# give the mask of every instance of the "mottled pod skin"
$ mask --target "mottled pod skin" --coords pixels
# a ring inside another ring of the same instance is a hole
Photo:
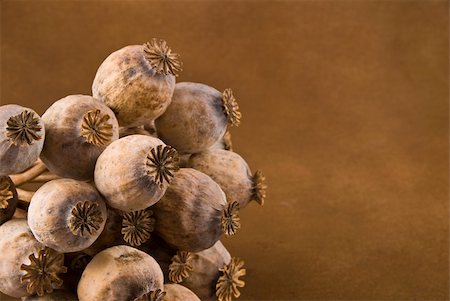
[[[78,301],[77,295],[74,293],[70,291],[62,289],[63,290],[56,290],[50,294],[45,295],[41,297],[37,296],[37,295],[25,297],[22,297],[21,301]]]
[[[93,82],[92,91],[94,97],[102,101],[110,107],[115,112],[121,126],[138,126],[157,118],[165,111],[171,100],[175,85],[175,76],[170,74],[158,74],[146,58],[143,45],[127,46],[114,52],[108,56],[98,69]]]
[[[228,120],[223,108],[222,93],[212,87],[199,83],[184,82],[176,84],[171,104],[163,115],[155,121],[155,123],[159,137],[165,142],[174,147],[181,153],[196,153],[207,149],[223,136],[227,128]]]
[[[188,288],[178,284],[170,283],[172,284],[165,284],[164,286],[164,290],[166,293],[165,298],[164,296],[164,301],[201,301],[198,296],[189,289]]]
[[[185,261],[180,262],[188,264],[186,266],[180,265],[178,266],[179,270],[174,267],[171,272],[171,280],[180,284],[188,288],[198,296],[202,301],[211,300],[217,300],[216,295],[216,284],[220,275],[219,269],[230,263],[231,257],[229,253],[220,241],[219,241],[210,248],[196,253],[189,253],[189,258]],[[181,275],[180,272],[187,267],[186,274],[187,277],[182,277],[177,279],[176,275]],[[177,258],[174,257],[174,261],[177,262]]]
[[[223,210],[227,207],[227,203],[225,195],[218,185],[208,176],[198,171],[188,168],[181,168],[176,174],[162,199],[156,205],[152,207],[154,211],[154,216],[156,220],[155,229],[156,233],[168,243],[178,249],[195,252],[208,248],[218,241],[222,233],[221,224],[221,218]]]
[[[33,196],[28,211],[28,223],[36,239],[45,245],[60,252],[73,252],[80,251],[88,247],[98,238],[104,227],[107,216],[107,211],[105,203],[102,197],[94,187],[86,183],[70,179],[59,179],[48,182],[39,188]]]
[[[173,157],[162,157],[154,151],[159,147],[163,150],[171,149],[160,140],[153,137],[142,135],[131,135],[119,139],[108,146],[98,159],[95,169],[95,184],[107,201],[111,207],[125,211],[131,211],[142,210],[158,202],[166,190],[169,182],[170,174],[175,171],[178,167],[177,159]],[[157,164],[151,161],[157,156]],[[167,178],[163,178],[166,174]]]
[[[58,176],[80,180],[92,180],[95,164],[98,157],[107,146],[113,141],[118,139],[119,135],[119,129],[117,120],[112,110],[107,107],[106,105],[90,96],[84,95],[70,95],[59,100],[49,107],[42,117],[45,123],[46,129],[46,138],[43,150],[41,154],[41,158],[50,171]]]
[[[247,163],[238,153],[220,149],[211,149],[197,154],[191,155],[187,164],[187,167],[193,168],[202,172],[208,175],[219,185],[226,195],[228,203],[229,202],[237,201],[242,209],[252,200],[258,201],[261,205],[264,200],[259,198],[258,193],[260,191]]]
[[[151,291],[158,289],[163,289],[163,274],[157,262],[149,255],[137,249],[127,246],[114,246],[99,253],[90,261],[83,273],[77,289],[78,297],[80,301],[102,301],[106,300],[111,301],[132,301]]]
[[[39,157],[44,144],[45,135],[44,122],[35,111],[15,104],[6,105],[0,106],[0,176],[9,175],[19,173],[32,166]]]
[[[13,219],[0,226],[0,291],[12,297],[19,298],[28,295],[26,288],[26,283],[21,283],[20,278],[24,273],[20,268],[22,264],[29,264],[30,262],[28,256],[33,253],[37,255],[38,251],[43,248],[43,245],[35,239],[25,219]]]
[[[4,177],[0,177],[0,225],[4,223],[12,218],[15,212],[18,202],[18,197],[16,189],[14,184],[10,178],[6,176],[2,176]]]

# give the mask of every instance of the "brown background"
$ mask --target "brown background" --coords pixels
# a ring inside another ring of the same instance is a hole
[[[178,80],[202,82],[221,89],[232,86],[244,116],[241,127],[232,131],[236,150],[245,157],[253,169],[260,168],[266,173],[270,186],[266,204],[262,209],[253,203],[242,213],[243,229],[233,238],[224,240],[233,255],[246,259],[247,285],[242,291],[242,300],[369,300],[449,300],[448,108],[448,1],[342,1],[228,2],[158,2],[98,1],[94,2],[42,1],[1,1],[1,102],[27,105],[42,113],[54,101],[69,94],[89,93],[96,69],[109,53],[128,44],[138,44],[155,37],[165,38],[171,47],[182,55],[185,68]]]

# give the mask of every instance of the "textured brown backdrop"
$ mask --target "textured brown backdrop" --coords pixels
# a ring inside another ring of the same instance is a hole
[[[261,168],[267,175],[270,187],[266,205],[262,209],[253,203],[242,213],[243,229],[233,238],[224,240],[232,253],[247,260],[247,285],[242,291],[242,300],[350,300],[449,300],[448,103],[448,1],[336,1],[159,2],[99,1],[94,2],[56,1],[1,1],[1,102],[27,105],[42,113],[54,101],[69,94],[82,93],[89,94],[92,80],[98,66],[109,53],[125,45],[142,43],[153,37],[163,37],[183,58],[185,68],[178,80],[203,82],[220,89],[233,87],[243,113],[243,126],[232,131],[236,150],[245,157],[253,168]]]

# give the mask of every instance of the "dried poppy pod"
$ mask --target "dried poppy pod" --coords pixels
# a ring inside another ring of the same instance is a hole
[[[241,115],[236,101],[232,93],[231,89],[227,89],[222,93],[213,88],[203,84],[197,83],[184,82],[175,84],[175,89],[171,104],[163,115],[156,120],[155,123],[159,137],[165,142],[177,149],[181,153],[195,153],[203,151],[209,148],[223,136],[226,130],[228,125],[239,126]]]
[[[233,151],[232,145],[231,134],[229,131],[226,131],[222,138],[215,142],[213,146],[210,147],[210,149],[221,149],[231,151]]]
[[[4,223],[12,218],[15,212],[18,202],[18,196],[14,184],[10,178],[6,176],[2,176],[4,177],[0,177],[0,225]]]
[[[151,42],[140,45],[127,46],[114,52],[108,56],[99,68],[94,79],[92,88],[93,96],[108,105],[116,113],[120,126],[134,126],[141,125],[157,118],[164,112],[171,101],[175,84],[175,77],[181,69],[181,64],[178,54],[173,53],[164,40],[153,39]]]
[[[73,178],[79,180],[92,180],[96,160],[103,150],[113,141],[118,139],[119,135],[118,122],[113,112],[106,105],[90,96],[84,95],[70,95],[59,100],[49,107],[42,117],[45,123],[46,131],[46,138],[43,150],[41,154],[41,159],[52,173],[62,177]]]
[[[230,235],[234,234],[240,226],[238,214],[238,207],[237,203],[231,203],[227,205],[227,201],[223,192],[218,185],[208,176],[198,171],[188,168],[181,168],[176,174],[162,199],[152,207],[156,221],[155,228],[156,233],[169,244],[178,249],[190,251],[198,251],[206,249],[215,244],[223,233]]]
[[[7,295],[18,298],[36,294],[42,296],[47,293],[51,293],[53,290],[62,286],[61,273],[65,273],[67,269],[64,265],[64,255],[44,246],[35,239],[25,219],[13,219],[0,226],[0,290]]]
[[[181,285],[173,283],[169,283],[171,284],[165,284],[164,286],[164,290],[166,294],[164,298],[164,301],[201,301],[198,296],[189,289]]]
[[[231,258],[229,253],[219,240],[214,246],[208,249],[195,253],[180,251],[173,257],[172,262],[169,268],[169,280],[175,283],[179,283],[193,291],[201,300],[208,300],[231,301],[232,297],[236,298],[240,296],[239,287],[244,287],[245,283],[239,278],[245,275],[246,271],[243,267],[244,262],[237,258]]]
[[[76,294],[70,291],[63,289],[61,290],[56,290],[54,291],[50,294],[45,295],[41,297],[36,295],[34,296],[22,297],[22,301],[78,301]]]
[[[83,273],[77,289],[78,297],[80,301],[120,301],[127,300],[134,301],[150,292],[163,289],[163,274],[157,262],[149,255],[132,247],[122,245],[109,248],[97,254],[86,267]]]
[[[36,112],[30,109],[17,105],[11,104],[9,105],[0,106],[0,176],[15,174],[23,171],[32,166],[39,157],[43,147],[45,135],[44,122]]]
[[[73,252],[80,251],[88,247],[98,238],[104,227],[107,215],[106,206],[104,200],[95,188],[89,184],[71,179],[59,179],[48,182],[39,188],[33,196],[28,209],[28,223],[36,239],[45,245],[54,249],[60,252]]]
[[[256,171],[254,175],[251,174],[249,166],[241,156],[234,152],[218,149],[211,149],[202,153],[192,154],[186,166],[200,171],[210,176],[214,181],[218,183],[226,195],[228,202],[237,201],[242,209],[252,200],[256,201],[258,204],[263,205],[266,194],[266,189],[265,178],[260,170]]]
[[[109,206],[126,212],[141,210],[145,209],[157,202],[161,198],[174,174],[178,169],[178,159],[177,152],[171,147],[166,145],[160,140],[153,137],[141,135],[132,135],[120,139],[109,145],[106,149],[99,157],[95,169],[95,183],[100,192],[105,196]]]

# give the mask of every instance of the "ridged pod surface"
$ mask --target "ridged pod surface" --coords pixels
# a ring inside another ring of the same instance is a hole
[[[153,40],[152,43],[148,43],[144,45],[133,45],[124,47],[110,54],[100,66],[95,76],[92,88],[93,96],[102,101],[111,108],[116,113],[120,126],[138,126],[155,119],[164,112],[171,101],[175,85],[175,75],[166,71],[158,66],[158,57],[151,57],[151,55],[147,55],[148,51],[154,51],[163,55],[165,51],[169,50],[164,41],[159,41]]]
[[[112,110],[102,103],[90,96],[84,95],[71,95],[58,100],[49,107],[42,117],[45,123],[46,131],[46,138],[43,150],[41,154],[41,158],[49,170],[58,176],[80,180],[92,180],[96,161],[98,157],[109,144],[119,138],[119,129],[117,120]]]
[[[13,104],[0,106],[0,176],[15,174],[23,171],[32,166],[39,157],[43,147],[45,138],[45,129],[44,122],[36,112],[28,108]]]
[[[187,82],[176,83],[172,102],[163,115],[156,120],[155,123],[159,137],[164,141],[175,148],[181,153],[195,153],[203,151],[214,145],[224,134],[229,124],[239,125],[240,115],[234,97],[229,93],[222,93],[215,89],[204,84]]]
[[[86,267],[83,273],[77,289],[78,297],[80,301],[122,301],[126,300],[133,301],[139,298],[148,292],[163,288],[163,274],[157,262],[149,255],[141,251],[131,247],[122,245],[109,248],[97,254]]]
[[[166,190],[174,174],[178,169],[178,157],[176,151],[157,138],[143,135],[131,135],[119,139],[108,146],[104,152],[99,156],[95,169],[95,182],[96,186],[105,198],[110,206],[127,212],[145,209],[159,201]]]
[[[78,181],[71,179],[58,179],[48,182],[40,187],[32,197],[28,211],[28,223],[36,239],[47,246],[64,253],[80,251],[90,246],[100,235],[104,227],[107,216],[106,206],[102,197],[94,187],[87,183]]]

